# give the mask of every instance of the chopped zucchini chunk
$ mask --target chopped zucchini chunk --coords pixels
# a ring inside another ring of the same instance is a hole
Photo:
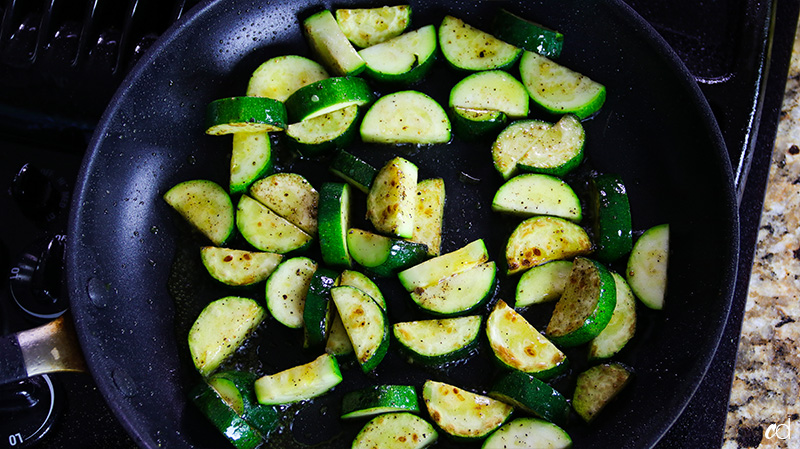
[[[366,293],[374,300],[375,300],[382,309],[386,310],[386,301],[379,287],[370,279],[365,275],[357,271],[349,270],[344,270],[339,276],[336,281],[337,286],[345,285],[354,287]]]
[[[548,129],[552,127],[551,123],[539,120],[520,120],[513,122],[500,132],[492,145],[492,156],[494,167],[506,181],[517,173],[518,169],[517,164],[532,148],[537,147]]]
[[[279,427],[278,411],[275,407],[261,404],[257,400],[254,388],[254,384],[257,378],[256,374],[244,371],[231,371],[219,371],[207,379],[208,383],[230,408],[243,418],[246,422],[259,431],[262,437],[267,438]]]
[[[348,286],[338,286],[331,289],[331,294],[346,331],[354,348],[357,359],[363,371],[368,372],[374,370],[387,353],[389,344],[389,325],[386,313],[371,297],[359,289]]]
[[[254,199],[246,195],[242,195],[237,206],[236,219],[236,224],[242,236],[254,247],[259,250],[284,254],[289,252],[306,248],[311,244],[313,237],[301,229],[277,214],[270,209]]]
[[[590,179],[590,194],[589,198],[592,218],[592,225],[596,242],[596,248],[592,256],[603,262],[612,262],[622,257],[630,252],[632,248],[632,230],[630,206],[625,185],[620,177],[612,174],[602,174]]]
[[[614,362],[594,366],[583,372],[577,376],[576,385],[572,403],[573,409],[587,422],[593,421],[596,417],[624,388],[629,382],[632,375],[631,369],[619,362]]]
[[[311,279],[304,303],[303,312],[304,347],[309,348],[323,345],[327,340],[332,322],[332,310],[330,289],[334,287],[338,273],[326,268],[319,267],[314,273]]]
[[[584,157],[585,131],[579,119],[574,114],[568,114],[561,117],[554,125],[549,128],[536,139],[532,140],[530,148],[517,162],[519,169],[524,171],[549,174],[556,176],[564,176],[578,166]],[[520,143],[524,145],[524,137]]]
[[[644,232],[635,243],[628,260],[626,275],[627,281],[634,293],[647,307],[658,310],[663,308],[667,285],[667,272],[669,253],[669,224],[662,224],[653,227]]]
[[[303,324],[303,316],[306,297],[311,281],[318,265],[311,259],[304,257],[294,257],[281,263],[267,281],[265,291],[267,307],[274,318],[282,324],[290,328],[301,328]]]
[[[241,286],[252,285],[266,280],[282,260],[283,256],[279,254],[266,252],[257,252],[207,246],[201,249],[201,258],[204,266],[212,277],[225,284],[233,286]]]
[[[418,170],[416,165],[400,157],[395,157],[384,165],[378,173],[367,196],[367,217],[379,232],[406,238],[413,236],[416,211]]]
[[[319,232],[320,246],[323,259],[328,265],[347,268],[353,264],[347,245],[347,235],[350,219],[351,188],[347,183],[323,183],[320,195],[319,218]]]
[[[303,30],[313,53],[317,56],[330,73],[335,76],[356,75],[363,71],[366,65],[343,32],[330,10],[323,10],[303,20]]]
[[[342,378],[338,363],[335,357],[327,353],[320,356],[313,361],[306,364],[297,366],[271,375],[266,375],[255,381],[255,392],[259,402],[263,404],[285,404],[313,398],[325,393],[340,383]]]
[[[494,35],[508,43],[528,51],[535,52],[550,58],[558,58],[562,50],[564,37],[562,33],[516,15],[504,9],[500,9],[496,14],[492,23],[492,31]]]
[[[163,197],[165,201],[179,213],[187,222],[204,235],[213,243],[218,246],[225,245],[233,232],[234,224],[234,211],[230,196],[222,187],[212,181],[204,180],[191,180],[177,184],[165,193]]]
[[[414,222],[414,231],[410,240],[416,242],[421,243],[427,246],[429,256],[438,256],[440,252],[444,215],[445,195],[445,187],[444,180],[440,178],[434,178],[432,179],[426,179],[418,182],[417,189],[416,212]]]
[[[520,410],[555,423],[563,424],[567,422],[570,410],[567,399],[552,387],[535,377],[521,371],[513,370],[505,374],[496,381],[490,389],[489,396],[509,404]]]
[[[188,395],[199,410],[236,449],[255,449],[263,445],[264,439],[258,430],[248,423],[221,398],[219,394],[204,381],[193,388]]]
[[[374,95],[366,81],[359,77],[348,76],[323,79],[302,87],[293,93],[285,102],[286,112],[291,123],[296,123],[322,116],[351,106],[363,106],[374,101]]]
[[[611,357],[619,352],[635,334],[636,326],[636,301],[633,293],[624,278],[615,272],[611,272],[615,282],[616,294],[616,305],[610,321],[603,331],[589,343],[589,359],[603,359]]]
[[[431,68],[435,59],[437,44],[436,32],[434,25],[429,25],[393,38],[360,51],[359,54],[366,62],[365,74],[376,80],[383,82],[410,84],[421,80]]]
[[[252,133],[265,133],[285,130],[287,122],[287,112],[284,104],[277,100],[264,97],[254,97],[245,96],[241,97],[231,97],[219,99],[208,104],[206,111],[206,134],[213,135],[223,135],[243,132]]]
[[[541,419],[526,417],[522,417],[505,424],[485,440],[482,449],[506,448],[511,449],[572,449],[572,440],[566,432],[555,424]]]
[[[343,150],[335,155],[329,167],[331,172],[340,177],[354,187],[367,194],[377,174],[378,170],[367,162]]]
[[[491,70],[473,73],[460,81],[452,88],[449,99],[449,107],[455,107],[479,110],[496,110],[504,113],[510,118],[515,119],[527,116],[529,111],[529,97],[522,83],[507,72],[500,70]]]
[[[501,186],[496,193],[492,202],[492,210],[495,211],[523,216],[544,215],[556,216],[576,222],[580,222],[582,218],[582,210],[579,199],[572,188],[564,181],[553,176],[541,174],[524,174],[512,178]]]
[[[335,18],[344,35],[356,46],[362,48],[370,47],[400,35],[406,30],[411,21],[411,5],[397,5],[395,6],[385,6],[377,8],[341,9],[335,10]]]
[[[422,244],[399,239],[395,239],[372,233],[355,228],[350,228],[347,233],[348,250],[355,261],[363,267],[365,271],[380,277],[394,276],[399,271],[419,263],[427,257],[427,247]]]
[[[504,113],[500,111],[484,109],[476,109],[457,107],[451,107],[450,112],[453,131],[456,135],[465,140],[478,139],[493,137],[504,128],[509,117]]]
[[[554,301],[559,299],[563,293],[570,273],[572,269],[572,261],[564,260],[557,260],[533,267],[521,275],[517,286],[516,295],[515,308],[521,308],[540,303]]]
[[[414,413],[419,412],[419,405],[417,392],[415,386],[403,385],[375,385],[347,393],[342,397],[341,418],[346,419],[368,417],[384,413],[400,412],[405,411]]]
[[[353,449],[371,449],[375,448],[388,449],[423,449],[432,445],[437,441],[438,435],[432,425],[423,419],[411,413],[403,412],[401,413],[390,413],[377,416],[367,423],[357,435],[351,447]]]
[[[286,130],[286,134],[292,145],[302,156],[309,157],[319,156],[334,150],[343,148],[350,144],[356,136],[358,131],[359,106],[355,104],[289,125]]]
[[[442,278],[438,282],[428,286],[415,288],[410,294],[413,301],[420,309],[433,315],[444,316],[457,316],[472,312],[480,308],[493,296],[496,279],[496,263],[490,260],[463,271]]]
[[[430,415],[438,426],[447,433],[457,438],[470,440],[483,438],[502,425],[508,418],[513,410],[513,407],[495,399],[468,391],[455,386],[440,382],[429,380],[423,385],[423,398]]]
[[[283,102],[293,93],[300,88],[317,81],[328,78],[328,73],[319,63],[299,55],[282,55],[270,59],[260,65],[253,73],[249,81],[246,93],[249,96],[268,97]]]
[[[312,235],[317,234],[318,222],[318,215],[319,193],[303,176],[295,173],[277,173],[260,180],[253,184],[250,189],[250,196],[280,216],[301,229],[306,233]]]
[[[457,69],[474,71],[500,69],[508,67],[515,63],[520,56],[522,50],[498,39],[490,34],[476,28],[453,16],[447,15],[440,24],[439,31],[439,42],[442,53],[448,62]]]
[[[549,261],[568,258],[589,253],[592,248],[592,244],[585,230],[574,223],[557,217],[543,216],[535,216],[524,221],[514,230],[508,240],[505,252],[508,272],[510,274],[518,273],[532,267]]]
[[[446,112],[435,100],[421,92],[409,90],[388,94],[380,98],[372,105],[363,118],[360,129],[361,137],[364,142],[395,144],[419,144],[423,145],[449,142],[451,138],[451,125]]]
[[[233,142],[231,156],[229,190],[233,194],[245,193],[253,182],[271,173],[274,167],[273,156],[269,135],[265,133],[235,133],[232,138]]]
[[[412,360],[425,364],[430,364],[434,365],[456,361],[468,356],[470,352],[477,345],[483,317],[477,315],[463,317],[403,322],[393,324],[393,336]]]

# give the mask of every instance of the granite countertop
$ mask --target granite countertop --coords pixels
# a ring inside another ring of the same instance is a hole
[[[800,210],[800,41],[796,38],[794,44],[785,93],[774,148],[745,309],[725,431],[723,449],[746,448],[800,448],[800,326]]]

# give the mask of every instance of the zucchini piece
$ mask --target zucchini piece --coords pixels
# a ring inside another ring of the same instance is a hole
[[[421,81],[433,65],[435,58],[437,46],[437,40],[436,29],[432,24],[413,31],[408,32],[381,43],[368,47],[358,52],[367,65],[364,74],[380,82],[410,84]]]
[[[278,428],[279,424],[278,410],[274,407],[261,404],[257,401],[254,386],[257,377],[254,373],[241,371],[223,371],[215,374],[208,379],[208,383],[226,404],[261,434],[262,438],[268,438],[270,434]]]
[[[327,353],[306,364],[293,367],[275,374],[263,376],[256,380],[254,386],[258,401],[262,404],[271,405],[286,404],[310,399],[321,395],[329,391],[342,381],[342,375],[337,361],[335,357]]]
[[[630,381],[632,374],[631,368],[617,362],[613,362],[595,366],[577,375],[575,390],[572,401],[573,409],[587,422],[593,421],[596,417],[624,388]]]
[[[405,238],[409,238],[413,236],[416,211],[418,170],[417,166],[407,160],[400,157],[395,157],[384,165],[377,174],[371,188],[367,195],[367,218],[379,232]]]
[[[636,301],[633,293],[624,278],[615,272],[611,272],[615,282],[616,296],[616,305],[610,321],[600,334],[590,341],[588,356],[592,360],[610,358],[619,352],[635,334],[636,326]]]
[[[339,9],[335,10],[335,18],[341,30],[353,45],[362,48],[370,47],[400,35],[407,29],[411,22],[411,5],[397,5],[395,6],[385,6],[377,8]]]
[[[455,107],[482,110],[494,110],[504,112],[509,118],[516,119],[528,116],[530,99],[527,92],[521,82],[508,73],[502,70],[490,70],[473,73],[461,80],[452,88],[449,99],[449,107]]]
[[[270,59],[260,65],[252,74],[247,87],[246,96],[267,97],[283,102],[298,89],[312,83],[329,77],[328,73],[319,63],[299,55],[282,55]]]
[[[477,345],[482,323],[482,317],[477,315],[454,318],[402,322],[393,324],[393,335],[404,351],[413,361],[428,365],[438,365],[455,361],[465,358]]]
[[[434,444],[438,440],[438,435],[432,425],[423,419],[411,413],[402,412],[385,414],[376,417],[369,421],[356,436],[351,447],[353,449],[371,449],[375,448],[388,449],[424,449]]]
[[[205,268],[213,278],[224,284],[232,286],[248,286],[266,280],[282,260],[283,256],[279,254],[266,252],[256,252],[209,246],[201,247],[201,259]]]
[[[277,173],[259,180],[250,187],[250,196],[280,216],[310,235],[316,235],[318,226],[318,216],[319,192],[302,176],[295,173]]]
[[[405,289],[410,292],[436,284],[442,279],[462,272],[488,261],[488,252],[482,239],[478,239],[455,251],[435,257],[398,273],[399,280]]]
[[[383,413],[406,412],[418,413],[420,411],[417,392],[415,386],[403,385],[375,385],[347,393],[342,397],[341,414],[341,419],[348,419],[370,417]]]
[[[602,106],[606,97],[606,88],[601,84],[580,73],[576,72],[534,52],[524,51],[519,64],[521,79],[533,101],[544,110],[554,114],[574,114],[581,119],[585,119],[598,111]]]
[[[355,287],[345,286],[339,286],[331,289],[332,298],[341,317],[348,336],[353,345],[358,362],[365,373],[374,370],[387,353],[389,344],[389,326],[386,312],[370,296]]]
[[[389,277],[395,275],[399,271],[419,263],[427,257],[427,247],[422,244],[398,239],[394,239],[365,231],[353,227],[347,231],[347,245],[353,260],[363,267],[365,271],[380,277]]]
[[[299,122],[330,113],[353,105],[362,106],[374,101],[374,94],[364,79],[353,76],[343,76],[323,79],[302,87],[293,93],[285,102],[286,110],[291,123]]]
[[[352,267],[352,261],[347,244],[347,235],[350,219],[350,185],[342,183],[326,183],[321,186],[319,212],[319,238],[322,258],[326,264],[338,267]]]
[[[570,449],[572,445],[572,440],[566,432],[555,424],[540,419],[527,417],[520,417],[504,425],[486,439],[483,444],[482,449],[506,448],[511,449]]]
[[[200,411],[236,449],[255,449],[261,446],[264,440],[260,433],[233,410],[205,381],[191,389],[189,395],[190,399]]]
[[[201,312],[190,329],[188,336],[188,345],[195,366],[201,375],[205,377],[217,369],[222,362],[234,353],[266,316],[264,309],[254,300],[247,298],[235,296],[227,296],[209,303]]]
[[[582,220],[582,211],[579,199],[572,188],[564,181],[553,176],[541,174],[523,174],[510,179],[499,188],[494,197],[491,206],[493,211],[527,217],[538,215],[547,215],[560,217],[578,223]]]
[[[461,389],[455,386],[440,382],[428,380],[423,385],[423,398],[429,413],[439,428],[458,439],[467,440],[476,440],[486,436],[499,427],[507,420],[513,410],[512,406],[492,398]]]
[[[429,286],[415,288],[411,293],[411,298],[420,309],[431,314],[441,316],[454,316],[466,314],[474,311],[486,304],[493,295],[496,278],[496,264],[491,261],[480,264],[461,272],[450,275]]]
[[[475,109],[456,107],[451,107],[450,113],[453,132],[458,136],[465,140],[478,139],[495,135],[505,127],[508,119],[507,115],[502,111],[483,109]]]
[[[246,195],[242,195],[237,206],[236,221],[237,228],[246,241],[259,250],[284,254],[293,251],[299,251],[308,247],[313,240],[312,236],[306,233],[301,229],[278,215],[258,201]]]
[[[342,356],[352,354],[354,349],[348,337],[341,318],[338,313],[335,307],[331,308],[332,314],[332,322],[326,342],[325,352],[337,356]]]
[[[565,175],[577,167],[584,157],[585,131],[579,119],[575,115],[569,114],[563,116],[552,126],[545,131],[536,142],[531,142],[531,147],[517,162],[518,168],[524,171],[549,174],[560,177]]]
[[[561,425],[566,424],[570,411],[570,406],[566,398],[549,385],[537,378],[521,371],[509,371],[497,380],[492,386],[488,395],[513,406],[517,409],[533,415]]]
[[[544,121],[531,119],[514,121],[501,131],[492,145],[492,158],[495,169],[500,173],[504,180],[508,180],[518,172],[517,162],[525,156],[528,151],[535,147],[540,147],[539,143],[544,135],[553,125]]]
[[[558,300],[563,293],[573,265],[572,261],[562,260],[556,260],[540,265],[531,268],[522,274],[516,288],[515,308],[521,308],[536,304]]]
[[[346,147],[352,142],[358,133],[359,115],[360,108],[354,104],[344,108],[288,125],[286,135],[289,139],[290,144],[302,157],[315,157],[339,149]]]
[[[254,133],[264,133],[282,131],[286,128],[287,120],[287,111],[282,102],[270,98],[241,96],[224,98],[212,101],[206,108],[206,135],[223,135],[243,132]]]
[[[592,248],[591,241],[584,229],[576,224],[561,218],[546,216],[535,216],[525,220],[515,228],[508,240],[505,252],[508,274],[514,274],[553,260],[564,259],[580,255],[588,254]]]
[[[360,129],[361,138],[364,142],[394,144],[418,144],[423,145],[449,142],[451,138],[451,127],[449,119],[443,108],[431,97],[419,91],[407,90],[388,94],[380,98],[369,108],[362,121]]]
[[[318,267],[312,276],[305,299],[302,313],[304,334],[304,347],[309,348],[319,346],[326,342],[332,322],[331,291],[339,274],[327,268]]]
[[[532,21],[527,20],[501,8],[494,17],[491,28],[494,35],[498,38],[510,44],[528,51],[535,52],[549,58],[555,59],[560,56],[563,46],[564,34]]]
[[[351,185],[357,188],[367,194],[378,172],[376,168],[359,158],[345,151],[339,151],[334,157],[329,167],[332,172],[343,179]]]
[[[357,271],[349,270],[344,270],[339,276],[336,281],[337,286],[343,285],[355,287],[369,295],[374,300],[375,300],[382,309],[386,310],[387,306],[385,298],[377,285],[365,275]]]
[[[224,246],[228,241],[233,233],[234,225],[234,211],[230,196],[222,187],[212,181],[206,180],[191,180],[179,183],[167,191],[163,196],[164,200],[174,209],[195,229],[199,231],[204,235],[214,244],[218,246]]]
[[[445,187],[444,180],[440,178],[421,180],[417,184],[416,211],[414,221],[414,231],[410,240],[427,246],[428,256],[436,256],[440,255],[445,198]]]
[[[527,373],[542,380],[547,380],[560,374],[566,370],[568,363],[567,356],[535,328],[521,315],[503,301],[498,300],[486,323],[486,331],[489,342],[494,354],[499,362],[504,366]]]
[[[440,25],[439,30],[439,45],[444,56],[451,66],[457,69],[471,71],[502,69],[513,65],[520,57],[522,50],[498,39],[490,34],[476,28],[455,17],[446,15]]]
[[[592,212],[592,226],[595,238],[595,249],[592,257],[604,262],[612,262],[629,253],[632,248],[632,230],[630,206],[625,186],[620,177],[610,174],[602,174],[590,179],[590,208]]]
[[[342,31],[332,13],[328,10],[323,10],[303,20],[303,30],[312,51],[330,73],[336,76],[356,75],[363,71],[366,65],[348,39]]]
[[[667,274],[669,250],[669,224],[661,224],[646,230],[639,238],[634,245],[628,260],[626,272],[626,278],[634,294],[641,300],[643,304],[652,309],[659,310],[663,308],[667,285]]]
[[[594,338],[608,325],[616,305],[616,291],[614,279],[608,269],[599,262],[583,257],[576,257],[563,294],[557,303],[546,329],[546,334],[551,341],[560,346],[567,347],[576,346],[587,342]]]
[[[306,298],[312,278],[318,267],[314,261],[306,257],[295,257],[284,261],[280,264],[267,281],[265,288],[266,305],[273,317],[282,324],[290,328],[301,328],[303,324],[303,317]]]
[[[273,155],[269,135],[265,133],[242,133],[238,132],[233,134],[233,140],[231,157],[229,189],[231,194],[238,194],[245,193],[253,182],[267,175],[273,171],[274,167]]]

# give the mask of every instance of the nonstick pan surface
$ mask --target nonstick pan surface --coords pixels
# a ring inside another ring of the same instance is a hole
[[[99,388],[119,419],[141,447],[223,447],[226,443],[187,400],[187,391],[200,379],[187,356],[186,332],[202,306],[230,291],[210,283],[198,265],[197,247],[203,242],[191,233],[160,196],[179,181],[203,177],[226,185],[230,139],[204,135],[203,118],[206,105],[216,98],[243,94],[250,74],[263,60],[282,54],[309,55],[297,20],[320,9],[369,4],[234,0],[202,3],[160,38],[130,73],[104,115],[86,155],[73,199],[67,254],[72,313],[87,362]],[[661,38],[627,6],[618,1],[543,0],[522,2],[454,1],[412,2],[414,27],[437,23],[448,12],[486,30],[491,13],[501,7],[557,29],[567,37],[559,62],[607,85],[608,100],[597,116],[585,121],[588,161],[569,179],[580,193],[586,177],[594,171],[620,173],[629,191],[634,227],[638,232],[665,221],[671,224],[670,284],[665,309],[657,313],[640,307],[638,333],[618,359],[635,368],[635,380],[591,427],[574,419],[567,427],[576,448],[641,448],[653,446],[680,414],[708,368],[728,314],[736,274],[738,225],[731,170],[721,135],[705,99],[683,65]],[[513,223],[490,214],[489,203],[501,181],[491,165],[490,142],[456,140],[430,148],[384,147],[354,143],[351,150],[376,165],[398,153],[420,166],[420,178],[443,177],[447,188],[443,253],[482,237],[497,262]],[[288,430],[274,446],[314,444],[345,448],[359,425],[341,425],[336,417],[336,397],[369,381],[419,383],[427,377],[447,380],[480,392],[493,374],[484,351],[469,362],[440,372],[409,367],[392,351],[374,379],[360,375],[356,366],[345,370],[346,381],[327,399],[316,401],[296,415],[294,438]],[[235,364],[267,373],[313,358],[299,349],[302,339],[268,318]],[[315,187],[332,178],[324,161],[299,160],[283,150],[278,137],[279,169],[305,174]],[[450,87],[464,76],[439,61],[429,79],[417,87],[445,105]],[[381,283],[398,320],[417,316],[391,281]],[[513,280],[502,276],[496,297],[512,302]],[[525,313],[540,330],[546,322],[546,308]],[[574,373],[588,366],[579,350],[570,353]],[[571,376],[556,385],[571,397]],[[232,293],[261,298],[261,290]],[[459,446],[441,436],[439,446]]]

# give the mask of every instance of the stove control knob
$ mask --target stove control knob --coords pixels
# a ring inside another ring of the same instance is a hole
[[[68,304],[64,269],[65,261],[65,235],[57,235],[50,239],[37,242],[25,252],[11,270],[9,281],[12,297],[21,310],[28,314],[35,321],[42,322],[51,320],[61,315],[66,311]]]
[[[49,176],[44,172],[31,164],[25,163],[15,176],[11,185],[10,192],[20,210],[30,219],[37,222],[51,222],[55,220],[62,208],[63,197],[65,193],[61,191],[60,186]]]
[[[62,407],[62,391],[47,374],[0,386],[0,436],[0,449],[11,448],[18,449],[32,446],[42,438],[52,427]]]

